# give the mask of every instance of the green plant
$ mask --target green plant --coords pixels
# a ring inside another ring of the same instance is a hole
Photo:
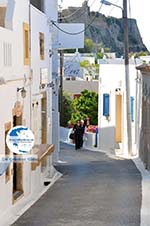
[[[99,72],[99,65],[97,64],[92,64],[87,60],[83,60],[85,61],[80,62],[80,67],[82,67],[86,69],[88,71],[89,75],[93,76],[94,74],[98,74]]]
[[[91,53],[93,51],[94,45],[93,41],[91,39],[87,38],[84,40],[84,48],[80,49],[79,48],[79,52],[84,53]]]
[[[71,122],[75,123],[77,120],[82,118],[85,119],[87,115],[90,119],[90,123],[94,125],[97,125],[98,121],[98,94],[94,92],[91,92],[87,90],[85,90],[81,92],[81,96],[78,98],[74,99],[72,103],[73,109],[73,113],[71,115]]]
[[[63,102],[63,106],[62,104],[63,109],[63,113],[60,115],[61,119],[61,126],[67,127],[66,126],[68,125],[68,121],[71,117],[71,115],[73,111],[72,104],[72,100],[69,93],[64,92],[63,95],[63,99],[62,97]]]

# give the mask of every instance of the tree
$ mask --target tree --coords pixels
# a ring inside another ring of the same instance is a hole
[[[88,38],[87,37],[84,41],[84,48],[80,49],[79,48],[79,52],[84,53],[92,53],[94,46],[94,44],[92,40]]]
[[[87,38],[86,40],[85,38],[84,44],[85,52],[87,53],[91,53],[93,49],[94,45],[93,41],[92,40]]]
[[[85,68],[88,72],[90,76],[94,76],[95,74],[99,74],[99,65],[97,64],[92,64],[87,60],[83,60],[85,61],[80,62],[80,67],[81,67]]]
[[[61,122],[61,126],[65,126],[64,127],[68,126],[68,121],[71,117],[72,111],[73,113],[72,104],[72,100],[69,93],[64,92],[63,95],[63,109],[64,107],[63,111],[63,115],[60,115],[61,119],[62,119]]]
[[[97,52],[96,54],[96,58],[99,59],[103,59],[104,55],[105,54],[101,52]]]
[[[80,119],[84,119],[88,116],[90,119],[90,124],[97,125],[98,123],[98,94],[94,92],[91,92],[87,90],[85,90],[81,92],[81,96],[80,97],[73,100],[72,104],[74,111],[71,115],[71,122],[74,123],[78,120]]]

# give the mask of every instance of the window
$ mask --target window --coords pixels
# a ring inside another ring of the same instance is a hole
[[[107,93],[103,94],[103,115],[107,117],[109,116],[109,94],[105,94]]]
[[[43,60],[44,60],[44,34],[40,32],[39,34],[39,38],[40,50],[40,59]]]
[[[29,25],[25,23],[23,23],[23,37],[24,51],[24,65],[29,65]]]
[[[12,66],[12,44],[8,42],[3,42],[3,63],[5,67],[9,67]]]
[[[5,27],[5,19],[6,11],[6,7],[1,7],[0,5],[0,25],[1,27]]]

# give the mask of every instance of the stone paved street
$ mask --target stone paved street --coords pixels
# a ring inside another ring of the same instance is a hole
[[[64,144],[61,144],[61,152],[60,159],[65,162],[60,163],[56,167],[64,176],[59,180],[42,196],[40,200],[31,207],[13,226],[140,226],[141,191],[141,175],[132,161],[132,160],[117,159],[113,154],[109,156],[104,153],[93,152],[86,150],[75,151],[73,146]]]

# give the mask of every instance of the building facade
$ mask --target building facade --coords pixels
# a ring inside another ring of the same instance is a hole
[[[50,0],[40,1],[30,0],[9,0],[7,1],[0,1],[0,50],[1,54],[0,61],[0,106],[1,110],[0,127],[0,145],[1,149],[0,154],[4,156],[14,157],[16,155],[10,151],[6,144],[6,137],[9,130],[13,127],[19,125],[23,125],[30,128],[33,132],[35,137],[35,145],[32,150],[32,154],[35,154],[37,158],[37,162],[15,162],[13,161],[6,164],[0,161],[0,194],[1,198],[0,207],[0,212],[1,216],[9,210],[19,203],[24,202],[35,194],[40,193],[45,187],[45,182],[47,182],[49,175],[53,176],[55,171],[52,165],[52,154],[54,150],[54,146],[52,143],[52,93],[53,89],[52,70],[52,61],[50,53],[52,49],[52,40],[48,20],[50,15],[49,14]]]
[[[123,154],[128,155],[127,142],[127,134],[126,103],[126,98],[125,91],[126,93],[125,82],[125,74],[124,59],[104,59],[100,61],[100,67],[99,90],[99,142],[99,148],[107,150],[110,149],[120,149]],[[135,139],[135,134],[136,100],[136,85],[137,73],[134,62],[130,62],[129,68],[130,74],[130,98],[131,118],[132,138],[133,150],[132,154],[136,154],[134,149]]]
[[[136,148],[140,158],[143,162],[146,169],[150,170],[150,138],[149,140],[150,134],[150,65],[148,64],[143,64],[137,67],[138,72],[137,87],[137,107],[136,126],[136,138],[137,136],[136,143]]]

